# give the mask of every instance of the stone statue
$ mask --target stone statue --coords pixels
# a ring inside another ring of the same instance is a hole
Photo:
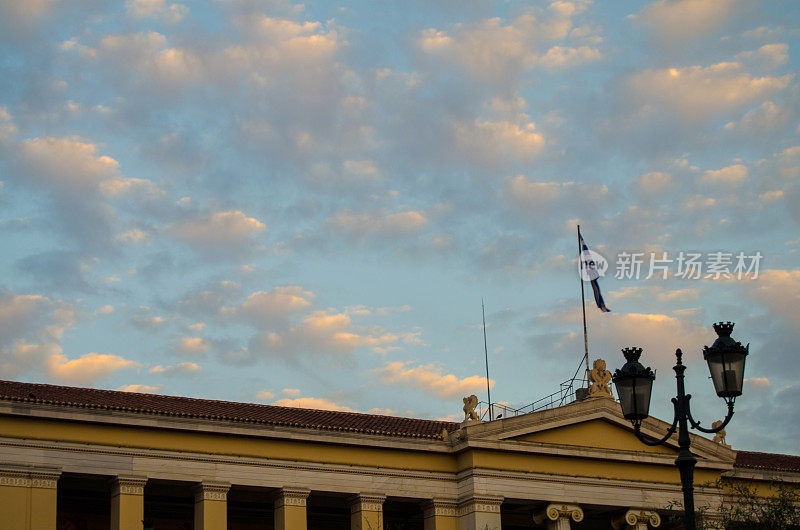
[[[465,414],[465,422],[472,421],[479,421],[479,418],[475,410],[478,404],[478,399],[476,395],[471,395],[463,398],[464,405],[463,410]]]
[[[596,359],[593,364],[593,369],[589,371],[590,388],[589,389],[589,397],[592,398],[598,397],[613,398],[610,385],[611,379],[611,372],[606,369],[606,362],[602,359]]]
[[[718,432],[714,434],[713,441],[722,445],[727,446],[725,441],[726,433],[725,429],[723,429]],[[712,423],[712,428],[716,428],[723,424],[721,420],[717,420]]]

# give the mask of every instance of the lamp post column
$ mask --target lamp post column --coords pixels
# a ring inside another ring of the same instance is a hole
[[[688,401],[690,397],[685,394],[684,375],[686,367],[682,362],[682,352],[679,348],[676,352],[677,364],[673,367],[676,373],[677,385],[676,411],[678,418],[678,434],[679,454],[675,461],[680,473],[683,495],[685,526],[686,530],[696,530],[693,488],[693,473],[697,460],[689,449],[691,443],[688,426]]]

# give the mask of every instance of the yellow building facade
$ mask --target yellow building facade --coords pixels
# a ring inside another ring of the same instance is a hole
[[[196,399],[0,381],[0,530],[116,530],[329,529],[512,530],[524,528],[666,528],[671,507],[682,498],[675,460],[677,443],[651,448],[639,443],[613,398],[589,399],[552,409],[486,422],[459,423]],[[800,457],[736,451],[723,444],[694,435],[691,448],[698,459],[695,477],[697,505],[713,509],[726,501],[725,483],[738,480],[757,485],[776,480],[789,485],[800,485]],[[657,437],[669,425],[652,417],[644,422],[643,433]]]

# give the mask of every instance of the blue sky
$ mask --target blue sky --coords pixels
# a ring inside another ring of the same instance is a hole
[[[791,1],[678,0],[647,2],[340,2],[132,0],[117,2],[0,1],[0,378],[459,420],[462,396],[475,393],[485,400],[480,302],[485,299],[493,399],[520,406],[551,393],[574,372],[583,354],[575,227],[580,223],[587,243],[612,264],[600,284],[612,313],[603,314],[587,299],[591,359],[605,358],[611,370],[622,365],[621,347],[642,345],[646,362],[658,369],[653,414],[666,418],[674,386],[671,369],[675,347],[686,351],[689,388],[705,425],[725,412],[713,393],[700,348],[714,340],[713,321],[734,320],[734,337],[751,344],[746,387],[727,435],[734,448],[798,453],[800,304],[800,86],[797,71],[800,6]],[[757,276],[680,278],[674,261],[667,276],[645,278],[650,254],[675,260],[682,253],[763,255]],[[615,278],[617,255],[640,252],[646,261],[640,278]]]

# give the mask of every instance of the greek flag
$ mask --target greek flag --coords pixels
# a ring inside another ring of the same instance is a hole
[[[597,269],[595,261],[582,236],[580,234],[581,258],[583,262],[583,266],[584,280],[588,279],[591,283],[594,296],[597,306],[602,312],[610,312],[605,303],[599,288],[598,279],[600,275]]]

